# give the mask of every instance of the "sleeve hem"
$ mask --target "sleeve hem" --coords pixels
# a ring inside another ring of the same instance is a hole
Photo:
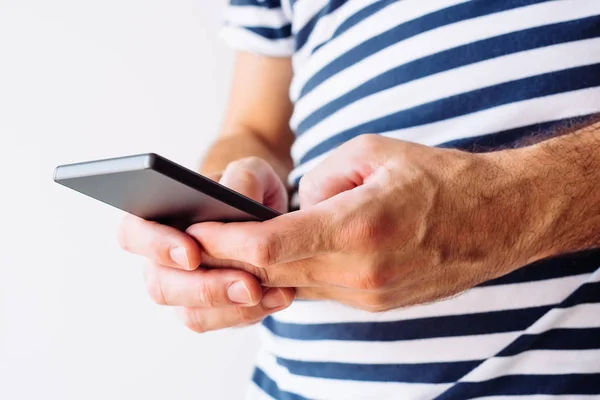
[[[228,46],[236,50],[244,51],[272,57],[288,57],[294,55],[295,46],[295,42],[293,37],[277,39],[267,39],[241,27],[226,25],[220,29],[220,36]]]

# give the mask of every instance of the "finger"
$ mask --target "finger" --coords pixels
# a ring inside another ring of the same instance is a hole
[[[246,306],[255,306],[262,298],[262,289],[256,278],[247,272],[230,269],[225,269],[185,271],[162,266],[157,264],[151,264],[145,268],[145,278],[147,291],[155,302],[162,305],[168,305],[194,307],[222,307],[235,305]]]
[[[230,163],[223,173],[219,183],[248,197],[258,202],[281,212],[287,211],[288,205],[288,201],[287,192],[279,177],[272,167],[265,161],[256,157],[249,157]]]
[[[216,258],[235,260],[261,267],[291,262],[343,250],[352,250],[353,246],[367,234],[372,224],[364,210],[365,204],[373,201],[374,196],[378,195],[378,187],[362,186],[356,190],[348,191],[309,208],[285,214],[264,222],[221,223],[211,222],[196,224],[189,227],[186,232],[197,240],[207,254]]]
[[[156,223],[157,222],[147,221],[132,215],[127,215],[122,222],[119,232],[118,239],[121,247],[125,250],[132,253],[146,257],[157,263],[170,267],[188,270],[196,269],[201,264],[201,250],[197,243],[188,235],[174,228]]]
[[[288,307],[292,302],[294,298],[294,290],[289,289],[269,289],[264,295],[261,303],[253,307],[206,308],[183,308],[178,310],[179,316],[188,328],[200,333],[232,327],[244,326],[256,323],[260,321],[272,313],[280,311]]]
[[[299,260],[328,252],[334,249],[340,238],[334,218],[335,210],[313,208],[285,214],[270,220],[262,222],[224,223],[211,222],[196,224],[188,228],[186,232],[198,241],[205,252],[212,257],[240,261],[260,267]]]
[[[299,187],[300,208],[310,207],[334,196],[362,185],[374,172],[382,161],[380,157],[374,157],[378,150],[383,147],[388,139],[377,135],[361,135],[336,149],[331,155],[302,177]]]

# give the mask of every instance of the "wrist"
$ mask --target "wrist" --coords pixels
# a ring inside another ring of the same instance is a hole
[[[508,228],[515,238],[518,264],[523,266],[550,256],[556,253],[555,242],[552,238],[553,227],[559,211],[557,207],[563,203],[562,195],[557,188],[556,178],[553,173],[551,164],[545,165],[550,161],[540,155],[536,146],[493,153],[505,177],[506,192],[511,194],[505,199],[507,203],[506,213],[512,213],[516,218],[511,219],[511,224]]]
[[[529,154],[521,149],[473,154],[473,165],[464,173],[462,179],[467,196],[463,196],[467,209],[464,214],[468,216],[470,232],[477,232],[476,237],[471,240],[472,244],[477,243],[477,247],[471,250],[475,252],[479,250],[485,255],[484,263],[487,267],[498,270],[499,274],[505,274],[544,257],[539,238],[543,231],[543,211],[546,206],[544,194],[545,190],[541,187],[544,182],[528,165]]]
[[[508,175],[514,197],[513,208],[517,209],[522,217],[514,232],[519,238],[523,265],[542,259],[562,254],[584,250],[597,246],[600,233],[600,193],[597,189],[597,183],[600,178],[600,153],[590,140],[575,133],[567,136],[550,140],[528,147],[496,153],[500,163]]]

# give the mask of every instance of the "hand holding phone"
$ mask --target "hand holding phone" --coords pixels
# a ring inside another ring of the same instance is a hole
[[[257,322],[269,315],[288,307],[294,298],[294,290],[290,288],[262,288],[256,277],[248,272],[229,268],[209,269],[197,268],[203,264],[203,255],[197,242],[186,233],[172,227],[131,216],[127,216],[124,221],[119,232],[119,239],[122,246],[129,251],[147,258],[150,262],[145,270],[146,286],[151,297],[158,304],[176,306],[182,320],[191,329],[199,333],[229,327],[242,326]],[[284,186],[270,166],[261,160],[253,158],[238,161],[230,164],[223,173],[219,183],[250,198],[257,203],[264,203],[279,212],[285,212],[287,208],[287,194]]]

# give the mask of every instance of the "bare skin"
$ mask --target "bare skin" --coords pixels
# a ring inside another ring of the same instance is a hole
[[[572,133],[524,148],[477,154],[448,149],[433,148],[373,135],[363,135],[341,146],[302,179],[300,187],[301,210],[261,223],[204,223],[191,226],[186,233],[131,217],[127,218],[119,235],[125,248],[154,260],[148,269],[149,290],[156,302],[183,307],[186,325],[199,332],[252,323],[288,306],[295,296],[303,298],[332,300],[370,311],[380,311],[427,302],[452,295],[546,257],[600,246],[600,192],[596,184],[600,178],[600,124],[594,124]],[[202,171],[219,175],[223,184],[283,211],[287,194],[283,179],[290,169],[289,148],[293,139],[286,124],[291,112],[286,90],[274,88],[272,79],[288,87],[291,72],[284,61],[242,56],[224,138],[214,146]],[[282,102],[262,99],[286,117],[274,118],[253,100],[253,84],[282,97]],[[227,291],[236,280],[245,284],[249,301],[232,301]],[[240,68],[259,61],[275,68],[262,82],[265,64],[250,77]],[[232,137],[249,143],[230,153]],[[183,248],[187,257],[170,257],[169,248]],[[209,261],[224,268],[206,271],[197,267]],[[283,302],[272,308],[275,296]]]
[[[290,58],[270,58],[241,52],[237,57],[228,109],[220,137],[207,154],[201,169],[202,173],[243,194],[282,212],[287,211],[287,192],[284,183],[293,165],[290,154],[294,136],[289,127],[289,121],[293,108],[288,96],[288,89],[293,75]],[[237,269],[204,270],[199,267],[209,259],[194,238],[183,232],[129,215],[123,220],[118,237],[121,248],[149,259],[145,271],[146,286],[151,297],[157,304],[175,306],[184,323],[191,329],[197,332],[251,324],[260,321],[270,314],[288,307],[294,298],[294,288],[265,289],[254,275]],[[194,293],[194,299],[189,299],[188,293]]]

